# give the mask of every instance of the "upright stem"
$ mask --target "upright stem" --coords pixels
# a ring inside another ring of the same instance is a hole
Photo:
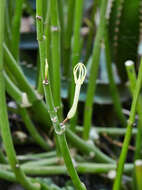
[[[95,16],[97,9],[98,3],[99,1],[98,0],[94,0],[92,11],[90,20],[89,29],[89,33],[87,39],[86,50],[85,61],[85,65],[88,60],[91,53],[92,45],[93,38],[94,34],[95,24]]]
[[[142,99],[141,94],[138,99],[137,107],[136,111],[137,109],[138,117],[139,117],[138,120],[138,132],[136,138],[136,149],[134,158],[135,160],[137,159],[141,159],[141,155],[142,141],[141,142],[142,134],[142,108],[141,110],[142,104]],[[136,74],[134,66],[134,63],[131,61],[127,62],[126,61],[126,68],[130,84],[130,88],[132,95],[133,97],[134,95],[136,83]],[[129,64],[128,66],[127,64],[128,62]]]
[[[105,16],[107,5],[107,0],[102,0],[101,4],[100,13],[100,23],[98,28],[97,31],[96,37],[94,41],[94,45],[92,58],[92,62],[90,72],[88,87],[87,91],[87,95],[85,104],[84,115],[84,127],[83,138],[86,140],[88,140],[89,136],[91,123],[92,117],[93,105],[94,93],[96,89],[96,80],[98,75],[98,71],[100,58],[101,40],[102,41],[105,29],[105,24],[106,20]]]
[[[105,47],[106,63],[108,76],[109,80],[110,89],[112,98],[113,99],[114,107],[115,110],[117,115],[120,120],[121,123],[123,127],[126,127],[127,124],[126,119],[122,111],[122,107],[119,95],[114,79],[112,67],[112,61],[110,51],[109,40],[108,35],[108,31],[107,26],[106,24],[105,31],[104,39]]]
[[[139,116],[138,120],[137,129],[138,127],[138,132],[136,136],[136,148],[134,156],[134,161],[141,159],[142,154],[141,153],[142,143],[141,138],[142,140],[142,108],[141,110],[142,104],[142,96],[140,95],[138,99],[137,108],[138,118]],[[127,72],[130,84],[130,90],[132,94],[132,98],[133,96],[135,91],[136,81],[136,74],[134,64],[135,63],[131,61],[127,61],[125,65],[126,67]],[[136,165],[134,165],[133,180],[133,188],[136,189],[137,189],[136,172]]]
[[[19,48],[20,32],[20,26],[22,14],[23,0],[16,0],[15,2],[16,6],[15,4],[15,9],[14,13],[15,13],[13,18],[12,25],[12,36],[11,47],[13,55],[17,62],[18,60],[19,62]]]
[[[45,96],[50,117],[54,127],[57,139],[59,143],[62,154],[67,168],[70,175],[75,186],[78,190],[86,190],[85,186],[81,183],[73,164],[70,154],[67,144],[64,132],[64,129],[62,132],[62,128],[60,124],[58,114],[56,111],[56,109],[51,91],[49,76],[48,70],[45,70],[45,53],[44,44],[41,43],[43,39],[43,35],[42,10],[41,4],[42,4],[40,0],[37,0],[37,27],[37,34],[39,43],[40,53],[41,64],[42,70],[41,68],[42,74],[42,78],[44,82],[44,88]],[[58,48],[59,43],[55,40],[59,40],[58,31],[59,27],[58,22],[57,7],[56,0],[54,0],[50,2],[51,4],[51,13],[52,11],[51,17],[53,17],[51,22],[52,26],[51,25],[52,33],[52,42],[54,46],[52,47],[55,52],[52,51],[52,60],[56,69],[58,68],[58,73],[59,71],[59,57],[58,53],[60,53],[55,49]],[[58,84],[59,76],[58,74],[56,77],[56,81],[54,77],[53,82]],[[58,98],[56,93],[56,95],[54,98],[57,102],[56,98]],[[57,61],[58,65],[55,64],[57,63],[53,61]],[[54,71],[55,73],[54,72],[55,76],[57,71]],[[56,91],[54,91],[55,86],[53,89],[53,93]],[[58,88],[59,88],[60,91],[60,85]]]
[[[31,190],[40,189],[40,187],[33,185],[26,177],[21,169],[16,157],[16,155],[13,144],[9,126],[8,119],[7,111],[6,106],[5,91],[5,87],[3,73],[3,46],[4,30],[4,26],[5,8],[5,0],[0,0],[0,109],[0,125],[2,137],[9,162],[13,171],[14,172],[17,179],[27,190]]]
[[[61,91],[60,93],[61,88],[61,84],[60,73],[61,73],[60,66],[61,58],[60,56],[61,52],[60,47],[61,49],[60,29],[59,16],[58,9],[58,5],[57,0],[52,0],[50,3],[51,9],[50,14],[51,12],[51,47],[52,65],[52,85],[53,95],[55,106],[56,107],[59,118],[61,119],[62,112],[61,95]]]
[[[128,150],[128,148],[130,141],[132,133],[132,126],[135,120],[135,116],[137,103],[141,87],[142,79],[142,58],[141,60],[139,69],[138,78],[136,84],[135,91],[133,95],[133,98],[131,107],[130,114],[128,122],[126,134],[125,136],[123,145],[119,160],[118,164],[117,173],[113,186],[113,190],[120,190],[121,185],[121,181],[124,167],[124,165],[126,158]]]
[[[68,7],[67,16],[67,23],[65,29],[65,34],[64,38],[65,38],[64,42],[63,59],[64,73],[65,77],[69,77],[70,65],[70,61],[71,47],[71,43],[73,28],[74,12],[75,0],[69,0],[67,3],[67,9]]]

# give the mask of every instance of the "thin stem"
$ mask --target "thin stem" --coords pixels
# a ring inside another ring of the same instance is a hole
[[[49,175],[56,175],[67,174],[67,170],[65,166],[54,166],[56,165],[48,166],[34,166],[36,167],[30,166],[26,166],[26,165],[23,167],[22,168],[27,175],[32,175],[36,176],[38,175],[42,176]],[[112,170],[115,170],[117,166],[116,164],[112,164],[88,163],[84,162],[86,163],[76,163],[76,169],[78,172],[78,173],[82,174],[86,173],[90,174],[103,173],[107,173]],[[124,168],[124,172],[127,173],[131,172],[133,168],[133,164],[125,164]],[[10,169],[10,167],[9,166],[0,165],[1,166],[4,168],[2,169]]]
[[[91,53],[92,45],[93,38],[94,34],[95,22],[95,15],[97,10],[98,2],[100,1],[96,0],[93,2],[93,6],[90,20],[88,21],[90,22],[89,25],[89,33],[87,39],[86,50],[85,61],[84,59],[85,65],[88,60]]]
[[[138,127],[138,132],[136,136],[136,150],[134,156],[134,160],[141,159],[141,152],[142,144],[141,140],[142,136],[142,108],[141,110],[142,102],[142,96],[140,95],[138,99],[137,107],[136,111],[137,110],[138,115],[139,119],[138,117],[138,122],[137,129]],[[132,96],[134,95],[136,83],[136,74],[134,66],[134,62],[130,61],[127,61],[125,64],[129,80],[130,84],[130,89]],[[134,167],[133,178],[133,188],[136,189],[136,167]]]
[[[12,53],[14,57],[18,62],[19,60],[19,49],[20,33],[20,25],[21,21],[22,13],[23,0],[16,0],[15,3],[15,7],[14,16],[12,22],[12,39],[11,43]]]
[[[69,0],[67,3],[67,10],[68,8],[67,15],[67,23],[65,29],[65,34],[64,39],[65,37],[64,43],[64,47],[63,58],[64,74],[66,77],[69,76],[70,66],[70,61],[71,47],[71,43],[73,28],[74,12],[75,0]]]
[[[142,99],[141,94],[138,99],[137,108],[136,108],[138,115],[139,119],[138,117],[138,126],[137,124],[138,132],[136,138],[136,149],[134,158],[135,160],[137,159],[141,159],[141,152],[142,144],[141,140],[142,136],[142,108],[141,110],[142,104]],[[134,95],[136,83],[136,74],[134,66],[134,63],[131,61],[127,61],[126,63],[126,68],[130,83],[130,88],[132,95],[133,97]],[[127,64],[128,62],[129,64],[128,66]]]
[[[67,128],[66,133],[67,137],[72,145],[74,145],[74,147],[78,148],[79,151],[88,155],[92,157],[96,161],[104,163],[115,163],[115,161],[113,159],[106,155],[94,145],[88,143],[82,139],[70,130],[68,129]]]
[[[60,88],[61,86],[60,81],[61,83],[60,75],[61,71],[60,70],[60,65],[61,59],[60,54],[61,56],[61,49],[60,51],[61,45],[60,29],[59,16],[58,9],[58,5],[57,0],[52,0],[51,2],[50,0],[51,12],[50,10],[51,16],[51,50],[52,68],[52,88],[51,86],[53,93],[54,103],[60,120],[62,116],[62,112],[61,95],[61,91],[60,93],[61,88]]]
[[[6,90],[9,95],[15,100],[16,100],[16,102],[20,105],[24,107],[24,106],[27,107],[25,106],[30,107],[31,106],[30,102],[28,100],[28,96],[27,98],[26,94],[27,93],[22,93],[14,83],[13,83],[5,72],[3,72],[6,85]],[[24,102],[23,101],[23,94],[24,94],[25,98],[25,102]],[[23,104],[25,103],[25,105]]]
[[[116,128],[112,127],[107,128],[109,127],[103,127],[99,126],[101,127],[92,127],[91,126],[92,130],[96,131],[96,133],[100,135],[106,133],[107,135],[116,136],[121,135],[125,135],[126,131],[126,128],[118,128],[114,127]],[[83,130],[83,127],[79,126],[76,127],[76,132],[81,132],[82,134]],[[132,134],[135,135],[137,134],[137,130],[135,127],[132,131]]]
[[[125,136],[123,145],[119,160],[118,164],[117,173],[113,186],[113,190],[119,190],[121,186],[121,182],[122,176],[124,165],[126,158],[128,150],[128,148],[130,141],[132,133],[132,127],[135,120],[135,116],[137,103],[141,87],[142,79],[142,58],[141,60],[139,69],[138,78],[136,84],[135,91],[133,95],[133,98],[131,108],[130,114],[128,122],[126,134]]]
[[[34,167],[41,166],[45,166],[54,165],[55,163],[55,165],[59,163],[59,158],[55,157],[51,157],[51,158],[42,159],[34,161],[30,161],[23,164],[22,163],[22,167],[29,167],[27,166],[32,167],[30,166]]]
[[[0,163],[5,163],[6,165],[7,161],[4,154],[3,153],[1,149],[0,152]]]
[[[87,140],[89,139],[89,135],[90,131],[91,122],[93,107],[93,103],[94,93],[96,89],[96,81],[98,74],[99,63],[100,57],[101,41],[103,37],[105,30],[105,20],[106,22],[105,14],[107,6],[107,0],[102,0],[101,4],[100,13],[100,23],[98,28],[97,31],[96,37],[94,41],[94,45],[92,58],[92,62],[90,72],[88,87],[87,91],[87,95],[85,104],[84,115],[84,130],[83,137],[86,141]]]
[[[105,47],[106,63],[108,76],[109,80],[109,84],[112,98],[113,100],[114,108],[118,117],[119,118],[121,123],[123,127],[126,127],[127,124],[126,119],[122,111],[122,107],[119,95],[114,79],[112,67],[112,61],[110,51],[110,47],[109,43],[108,32],[107,26],[106,24],[105,31],[104,39]]]
[[[135,168],[136,178],[137,186],[137,190],[141,190],[142,188],[142,160],[136,160],[135,163]]]

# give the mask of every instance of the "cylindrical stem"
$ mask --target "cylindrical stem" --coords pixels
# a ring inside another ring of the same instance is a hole
[[[84,129],[83,138],[86,140],[90,139],[89,138],[90,129],[92,118],[93,105],[94,93],[96,89],[96,80],[98,75],[98,71],[100,58],[101,40],[103,39],[103,35],[104,35],[106,21],[105,14],[107,6],[107,0],[102,0],[101,4],[100,13],[100,22],[94,42],[93,53],[92,58],[92,62],[90,72],[88,87],[87,91],[87,95],[85,104],[84,115]]]
[[[135,120],[135,116],[137,103],[141,87],[142,79],[142,58],[141,60],[139,69],[138,78],[136,84],[135,91],[133,95],[133,98],[131,108],[130,114],[128,122],[126,134],[125,136],[123,145],[119,160],[118,164],[117,173],[113,186],[113,190],[119,190],[121,186],[121,180],[123,172],[124,165],[126,158],[128,150],[128,147],[130,142],[132,131],[132,126]]]

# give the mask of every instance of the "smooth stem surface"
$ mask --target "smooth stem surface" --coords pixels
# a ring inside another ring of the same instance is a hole
[[[138,99],[137,108],[138,118],[139,116],[138,120],[137,129],[138,127],[138,132],[136,136],[136,148],[134,156],[134,160],[139,159],[141,159],[142,154],[141,153],[142,143],[141,138],[142,140],[142,108],[141,110],[142,104],[142,96],[140,95]],[[130,84],[130,90],[133,97],[135,89],[136,83],[136,74],[134,64],[135,63],[131,61],[127,61],[125,65],[126,67],[127,72]],[[136,189],[137,189],[136,172],[136,166],[134,167],[133,178],[133,188]],[[127,64],[128,63],[130,64]]]
[[[16,100],[18,104],[22,104],[22,93],[17,87],[10,79],[8,75],[7,76],[6,72],[3,72],[6,85],[6,90],[9,95],[14,99]]]
[[[50,5],[51,11],[50,9],[51,17],[51,50],[52,68],[52,76],[51,74],[52,82],[52,86],[51,86],[53,93],[54,103],[57,110],[58,115],[60,120],[61,120],[62,116],[62,110],[61,95],[61,91],[60,93],[61,88],[61,84],[60,73],[61,73],[60,66],[61,59],[60,54],[61,56],[61,49],[60,51],[61,45],[60,28],[59,18],[58,7],[58,1],[56,0],[52,0],[51,2],[50,0]]]
[[[137,108],[138,118],[139,116],[138,121],[138,126],[137,124],[138,132],[136,138],[136,149],[134,158],[135,160],[137,159],[141,159],[142,154],[141,156],[142,140],[141,142],[142,134],[142,108],[141,110],[142,104],[142,96],[140,95],[138,99]],[[134,66],[134,63],[130,64],[132,65],[126,66],[126,69],[128,74],[130,85],[130,89],[133,97],[135,91],[136,81],[136,74]]]
[[[92,62],[90,72],[89,80],[88,84],[87,95],[85,104],[84,115],[84,127],[83,138],[86,140],[90,139],[89,138],[90,128],[92,119],[93,103],[94,93],[96,89],[96,80],[98,75],[98,71],[100,58],[101,40],[103,39],[103,37],[105,30],[105,20],[106,22],[105,14],[107,6],[107,0],[102,0],[101,4],[100,13],[100,23],[98,27],[96,37],[94,41],[93,53],[92,58]]]
[[[107,128],[109,127],[100,127],[102,126],[98,127],[96,126],[91,128],[93,129],[91,130],[95,130],[93,131],[97,133],[100,135],[104,133],[108,134],[106,135],[116,136],[121,135],[125,135],[126,131],[126,128],[121,128],[111,127]],[[83,127],[79,126],[76,127],[76,132],[82,133],[83,131]],[[136,135],[137,134],[137,130],[135,127],[132,132],[133,135]]]
[[[28,190],[38,190],[39,188],[32,184],[26,177],[20,167],[17,159],[13,144],[9,126],[8,117],[6,106],[5,91],[5,86],[4,79],[2,71],[3,71],[3,52],[4,26],[5,7],[5,2],[4,0],[0,0],[0,109],[0,123],[1,133],[7,156],[12,169],[15,174],[16,178],[20,184],[21,184]]]
[[[69,62],[70,63],[71,46],[71,43],[73,28],[74,12],[75,0],[69,0],[67,3],[67,10],[68,8],[67,15],[67,25],[66,23],[64,38],[65,38],[64,42],[63,59],[64,73],[65,77],[69,77],[70,66]]]
[[[142,58],[141,60],[139,69],[138,78],[136,84],[135,91],[133,95],[133,98],[131,107],[130,114],[128,122],[126,134],[125,136],[123,145],[119,160],[118,164],[117,173],[113,186],[113,190],[120,190],[121,185],[121,181],[124,167],[124,165],[126,158],[128,150],[128,148],[130,141],[132,133],[132,126],[135,120],[135,116],[137,103],[141,87],[142,79]]]
[[[6,165],[7,161],[6,158],[1,149],[0,151],[0,163],[5,163]]]
[[[12,36],[11,45],[12,53],[14,57],[18,62],[19,60],[19,49],[20,33],[20,25],[21,21],[22,13],[23,0],[16,0],[15,3],[15,7],[14,16],[12,22]]]
[[[92,45],[93,38],[94,34],[95,24],[95,17],[98,5],[98,2],[100,1],[96,0],[95,0],[93,4],[93,6],[90,20],[89,21],[89,33],[87,39],[86,50],[85,61],[85,65],[88,60],[91,53]]]
[[[106,23],[105,31],[104,40],[105,48],[106,62],[107,70],[109,81],[110,90],[114,106],[114,108],[119,119],[123,127],[126,127],[127,125],[126,119],[122,111],[122,107],[121,102],[117,88],[115,82],[113,74],[112,65],[112,61],[111,57],[109,41],[108,34],[107,24]]]
[[[142,160],[136,160],[135,162],[135,166],[136,180],[137,186],[137,190],[141,190],[142,188]]]
[[[45,59],[45,50],[44,52],[45,44],[44,32],[43,25],[43,1],[41,1],[37,0],[36,3],[36,22],[37,34],[37,38],[39,46],[39,54],[40,60],[39,64],[38,79],[38,92],[41,93],[43,88],[42,87],[42,73],[41,75],[42,71],[42,65],[44,65]]]
[[[42,176],[51,175],[56,175],[67,174],[67,170],[65,166],[54,165],[50,166],[34,166],[34,168],[31,164],[31,166],[26,166],[26,165],[23,167],[22,168],[27,175],[32,175],[36,176],[38,175]],[[107,173],[112,170],[115,170],[117,166],[116,164],[111,164],[89,163],[85,162],[83,163],[76,163],[76,170],[81,174],[90,174],[103,173]],[[127,173],[131,172],[133,168],[133,164],[125,164],[124,168],[124,172]],[[8,169],[10,170],[9,166],[2,165],[4,170]]]

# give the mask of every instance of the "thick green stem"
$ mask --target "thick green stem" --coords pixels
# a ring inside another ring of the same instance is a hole
[[[142,79],[142,58],[141,60],[139,69],[138,78],[136,84],[135,91],[133,95],[133,98],[131,107],[130,114],[128,122],[126,134],[125,136],[123,145],[119,160],[118,164],[117,173],[113,186],[113,190],[119,190],[121,186],[121,182],[124,166],[124,165],[126,158],[128,150],[128,148],[130,141],[132,133],[132,127],[135,120],[135,116],[137,103],[141,87]]]
[[[100,58],[101,40],[102,41],[105,30],[106,19],[105,16],[107,5],[107,0],[102,0],[101,4],[100,13],[100,23],[98,27],[96,37],[94,41],[94,45],[92,58],[92,62],[90,72],[88,87],[87,91],[87,95],[85,104],[84,115],[84,129],[83,138],[88,141],[89,137],[91,122],[92,118],[93,104],[94,93],[96,89],[96,80],[98,75],[98,71]]]

